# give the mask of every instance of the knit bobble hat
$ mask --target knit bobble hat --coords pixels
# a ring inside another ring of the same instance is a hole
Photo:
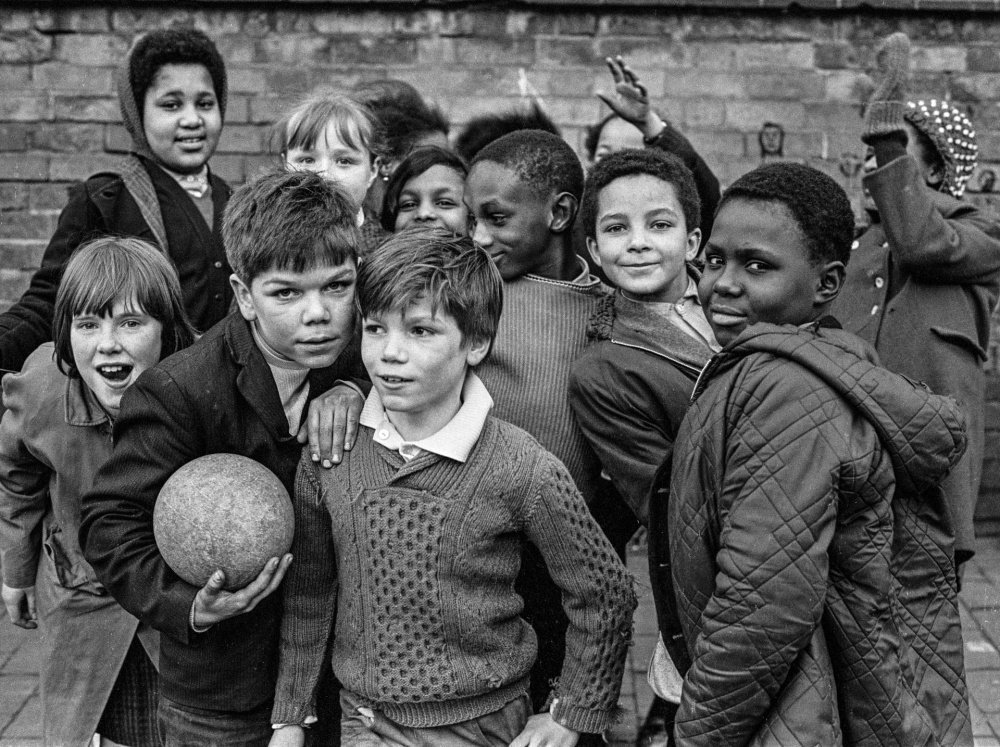
[[[908,101],[904,118],[932,141],[944,164],[945,172],[942,189],[957,198],[961,197],[976,165],[978,153],[975,130],[965,114],[948,102],[936,99]]]

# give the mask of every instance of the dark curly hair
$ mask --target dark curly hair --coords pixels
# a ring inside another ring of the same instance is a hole
[[[575,152],[562,138],[552,133],[538,130],[520,130],[503,136],[482,148],[470,164],[470,173],[477,163],[486,161],[497,164],[513,171],[529,188],[543,199],[547,199],[554,194],[569,193],[579,201],[583,193],[584,175],[582,166]]]
[[[646,174],[672,185],[683,212],[688,233],[699,227],[701,204],[692,173],[678,156],[656,149],[627,149],[606,155],[601,161],[593,166],[588,174],[580,210],[580,219],[586,235],[591,238],[595,237],[598,199],[601,190],[617,179],[629,176]]]
[[[207,35],[197,29],[160,29],[146,33],[136,43],[130,55],[129,82],[140,116],[143,109],[142,103],[147,90],[153,82],[161,67],[168,64],[201,64],[207,69],[212,80],[221,115],[224,120],[227,95],[227,76],[224,62],[215,45]]]
[[[812,167],[790,162],[780,162],[759,167],[741,176],[722,195],[717,212],[729,201],[736,199],[780,203],[789,210],[806,239],[812,261],[818,263],[837,261],[847,264],[854,235],[855,221],[849,200],[845,192],[833,178]]]
[[[364,104],[371,110],[382,126],[387,141],[389,161],[401,160],[426,136],[440,133],[446,138],[449,131],[449,124],[443,113],[435,106],[430,105],[412,85],[401,80],[391,79],[383,79],[359,83],[352,91],[352,97]]]
[[[456,139],[454,146],[457,153],[469,163],[482,148],[503,136],[519,130],[540,130],[551,133],[557,136],[561,135],[559,128],[536,102],[532,101],[529,107],[514,109],[498,113],[481,115],[473,118],[468,121]]]

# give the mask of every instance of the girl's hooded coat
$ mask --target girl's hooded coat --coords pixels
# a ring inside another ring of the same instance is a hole
[[[214,219],[209,227],[195,203],[175,179],[158,165],[146,140],[141,118],[142,102],[136,100],[129,79],[132,56],[131,50],[119,72],[118,91],[124,124],[133,139],[133,153],[124,158],[115,173],[102,172],[71,188],[70,197],[31,283],[17,303],[0,316],[0,368],[18,371],[30,353],[50,338],[55,299],[64,266],[75,249],[87,241],[105,235],[127,235],[144,239],[165,251],[178,271],[187,313],[198,331],[205,331],[226,315],[233,296],[228,280],[232,272],[225,255],[220,232],[223,211],[232,189],[217,175],[209,173]],[[217,92],[221,113],[225,113],[226,89]]]

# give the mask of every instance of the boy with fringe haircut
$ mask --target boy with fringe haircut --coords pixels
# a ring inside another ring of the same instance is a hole
[[[276,474],[291,494],[301,447],[296,439],[308,402],[354,371],[349,350],[354,328],[353,298],[359,237],[355,222],[357,207],[317,173],[295,172],[266,175],[241,187],[229,202],[222,234],[233,273],[231,281],[239,307],[191,346],[146,371],[126,392],[115,426],[115,449],[82,502],[81,545],[99,578],[126,610],[161,632],[159,717],[168,744],[219,744],[266,745],[271,735],[270,713],[276,675],[280,598],[274,594],[291,561],[291,555],[271,559],[255,580],[242,589],[224,592],[225,574],[218,570],[201,590],[179,578],[164,562],[153,536],[153,513],[160,488],[179,467],[206,453],[234,453],[253,458]]]
[[[302,744],[321,661],[329,656],[342,689],[342,745],[413,743],[527,745],[533,737],[571,746],[581,731],[601,731],[614,721],[635,600],[630,577],[592,517],[564,466],[524,431],[489,415],[493,400],[473,369],[489,355],[500,317],[503,283],[489,255],[467,238],[436,231],[403,231],[371,252],[359,270],[358,303],[363,321],[362,357],[374,385],[361,416],[361,436],[338,470],[321,470],[307,458],[301,460],[296,485],[295,559],[285,584],[280,670],[274,716],[280,727],[271,744]],[[519,616],[524,602],[513,589],[524,543],[539,548],[562,593],[571,625],[560,683],[551,712],[532,717],[527,685],[538,648],[531,627]]]

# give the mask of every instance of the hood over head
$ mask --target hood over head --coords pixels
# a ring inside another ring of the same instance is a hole
[[[160,68],[167,64],[199,64],[205,66],[212,80],[222,119],[225,118],[228,91],[225,65],[215,45],[203,32],[193,29],[159,29],[144,34],[136,38],[118,72],[117,87],[120,107],[124,125],[132,138],[135,153],[156,160],[150,149],[145,133],[142,119],[145,94]]]

